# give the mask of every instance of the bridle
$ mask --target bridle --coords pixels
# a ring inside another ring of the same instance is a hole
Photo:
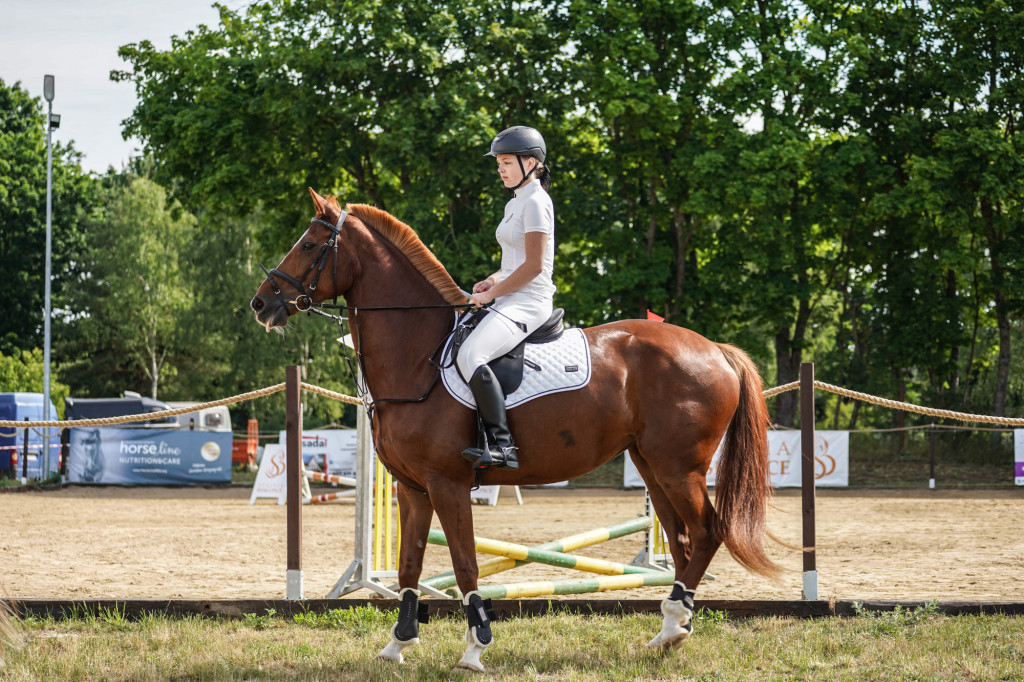
[[[334,252],[332,275],[335,286],[334,304],[337,305],[337,274],[338,240],[341,228],[348,215],[347,211],[342,210],[336,224],[332,224],[318,217],[313,217],[310,224],[317,223],[327,228],[331,232],[331,236],[322,246],[319,254],[300,279],[294,277],[275,268],[268,270],[261,262],[260,267],[264,272],[275,294],[282,305],[286,308],[289,303],[293,304],[299,312],[307,312],[313,308],[313,296],[327,260],[327,256],[330,251]],[[299,292],[299,296],[293,301],[286,301],[277,282],[275,276],[290,284]],[[313,278],[307,290],[303,282],[315,270]]]

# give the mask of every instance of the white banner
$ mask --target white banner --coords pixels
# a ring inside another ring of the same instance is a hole
[[[324,430],[305,430],[302,434],[302,456],[304,465],[317,471],[352,478],[356,477],[356,463],[357,431],[353,429],[326,429]],[[286,431],[280,431],[280,443],[283,447],[286,441]],[[327,469],[324,472],[325,460]]]
[[[815,431],[815,472],[816,486],[844,487],[849,485],[849,431]],[[772,486],[777,487],[801,487],[800,431],[768,431],[769,464]],[[643,481],[628,455],[624,467],[623,486],[628,487],[644,487]],[[714,455],[707,477],[707,486],[714,486],[716,469],[721,450],[721,445]]]
[[[489,506],[495,506],[497,503],[500,489],[499,485],[482,485],[477,488],[470,491],[471,500],[475,502],[482,502]]]
[[[1024,486],[1024,429],[1014,429],[1014,436],[1015,468],[1015,475],[1014,479],[1015,485],[1019,485]]]
[[[285,446],[271,443],[266,445],[258,467],[257,473],[250,499],[250,504],[254,504],[255,500],[259,498],[276,498],[279,505],[285,504],[287,497],[287,463]]]

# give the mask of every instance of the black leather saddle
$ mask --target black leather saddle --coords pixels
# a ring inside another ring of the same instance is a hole
[[[564,309],[556,308],[545,322],[509,352],[487,363],[500,383],[505,398],[522,384],[524,372],[526,344],[540,344],[552,342],[560,338],[564,331]],[[491,310],[485,308],[471,311],[462,323],[451,346],[450,356],[453,362],[463,342],[468,335]],[[540,366],[530,363],[531,369],[542,371]]]

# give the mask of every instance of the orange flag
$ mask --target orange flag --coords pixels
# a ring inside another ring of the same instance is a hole
[[[648,309],[647,312],[647,320],[658,321],[662,321],[662,322],[666,319],[654,313]]]

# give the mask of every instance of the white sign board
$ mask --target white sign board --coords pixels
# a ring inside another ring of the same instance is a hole
[[[815,476],[816,486],[829,487],[844,487],[849,485],[849,431],[815,431]],[[768,431],[768,438],[770,475],[773,487],[801,487],[800,431]],[[628,487],[644,487],[644,482],[628,456],[624,466],[623,486]],[[718,460],[721,454],[721,446],[718,447],[707,475],[707,486],[714,486]]]
[[[317,471],[352,478],[356,477],[356,463],[357,431],[353,429],[326,429],[324,430],[305,430],[302,434],[302,456],[304,465]],[[280,443],[283,448],[286,438],[286,431],[280,431]],[[325,460],[328,471],[324,471]]]
[[[1014,429],[1015,472],[1014,481],[1015,485],[1024,486],[1024,429]]]
[[[278,444],[266,444],[257,472],[256,478],[250,500],[250,504],[254,504],[255,500],[259,498],[276,498],[279,505],[285,504],[287,497],[287,464],[285,446]]]
[[[495,506],[497,503],[500,489],[499,485],[482,485],[477,488],[471,490],[470,494],[472,502],[482,502],[490,506]]]

